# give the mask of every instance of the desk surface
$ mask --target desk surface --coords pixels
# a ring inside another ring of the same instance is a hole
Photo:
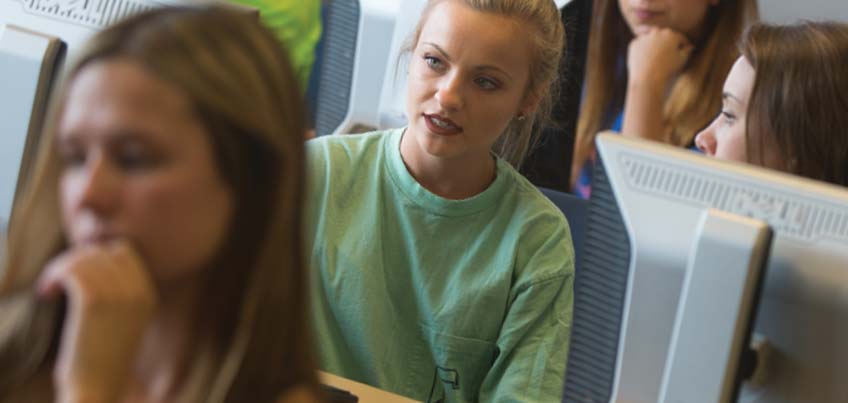
[[[355,395],[359,398],[359,403],[413,403],[418,402],[408,398],[381,390],[377,388],[321,371],[319,371],[319,380],[323,383],[341,389],[348,391]]]

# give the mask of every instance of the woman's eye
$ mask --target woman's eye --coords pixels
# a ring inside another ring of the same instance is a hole
[[[79,149],[75,148],[68,148],[64,149],[59,149],[59,156],[64,166],[69,168],[78,167],[85,165],[86,157],[85,152]]]
[[[119,157],[117,161],[119,166],[128,171],[133,171],[143,169],[147,167],[152,165],[150,160],[146,158],[138,156],[123,156]]]
[[[117,165],[126,171],[139,171],[154,168],[161,162],[161,159],[151,151],[139,149],[131,148],[130,149],[120,150],[115,157],[115,161]]]
[[[440,70],[444,67],[441,60],[436,57],[427,55],[428,56],[424,56],[424,58],[428,66],[432,69],[436,70]]]
[[[474,80],[476,84],[477,84],[479,88],[486,90],[491,90],[499,88],[499,83],[492,79],[485,77],[481,77]]]
[[[736,118],[736,116],[730,112],[729,112],[725,110],[720,111],[720,115],[726,123],[731,123],[735,122]]]

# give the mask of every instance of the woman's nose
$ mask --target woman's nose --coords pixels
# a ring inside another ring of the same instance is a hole
[[[448,111],[461,109],[463,105],[463,98],[461,84],[459,78],[455,73],[444,77],[439,84],[439,87],[436,94],[436,98],[442,108]]]
[[[78,189],[68,189],[76,192],[78,196],[78,201],[79,207],[91,209],[100,212],[107,212],[114,208],[116,197],[116,191],[115,186],[117,179],[114,170],[108,161],[102,157],[95,157],[84,166],[80,172],[75,174],[78,175],[76,183],[70,184]]]
[[[696,135],[695,143],[699,150],[706,154],[710,156],[714,156],[716,151],[716,140],[714,131],[714,127],[715,123],[713,122],[706,128]]]

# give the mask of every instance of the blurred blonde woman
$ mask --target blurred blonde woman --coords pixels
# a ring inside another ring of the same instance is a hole
[[[10,224],[9,257],[0,279],[0,309],[4,310],[0,348],[0,402],[297,402],[314,400],[316,383],[306,329],[306,283],[302,269],[300,212],[303,181],[303,108],[296,80],[279,42],[253,18],[218,7],[164,8],[136,15],[95,35],[69,72],[65,88],[59,92],[38,154],[35,170]]]

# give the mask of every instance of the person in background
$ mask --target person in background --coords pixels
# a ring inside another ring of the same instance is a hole
[[[683,147],[690,147],[696,133],[708,124],[720,108],[722,83],[738,54],[735,48],[726,44],[736,42],[745,28],[758,17],[757,0],[595,0],[594,5],[583,98],[578,123],[573,162],[571,185],[575,195],[588,198],[591,192],[591,178],[594,159],[594,139],[598,132],[609,129],[621,132],[625,135],[659,141]]]
[[[0,278],[0,402],[311,402],[318,393],[306,322],[306,275],[302,268],[301,203],[303,182],[303,106],[294,73],[280,44],[254,17],[216,6],[155,9],[135,15],[95,35],[70,69],[66,87],[59,93],[37,156],[36,169],[10,225],[9,256]]]
[[[725,82],[722,109],[710,126],[698,134],[695,144],[705,153],[719,158],[747,162],[805,177],[848,187],[848,71],[845,66],[848,59],[848,24],[836,22],[806,22],[794,25],[755,25],[744,34],[739,47],[742,55],[735,63]]]
[[[429,0],[406,48],[408,59],[407,127],[358,135],[323,136],[308,142],[307,252],[313,275],[312,307],[320,366],[327,371],[425,402],[560,401],[572,321],[574,257],[568,225],[560,210],[515,170],[548,115],[564,37],[556,5],[549,0]]]

